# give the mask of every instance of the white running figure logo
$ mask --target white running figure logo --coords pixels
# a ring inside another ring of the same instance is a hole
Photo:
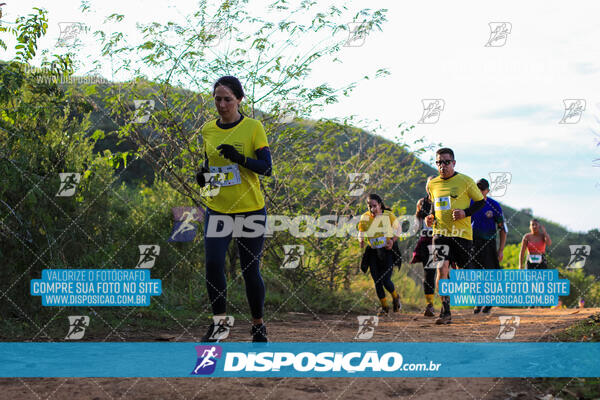
[[[216,349],[214,346],[209,349],[207,349],[202,353],[201,357],[203,357],[203,359],[201,363],[197,365],[193,373],[196,374],[198,373],[198,370],[210,366],[214,364],[214,361],[210,358],[217,357],[215,353]]]
[[[170,239],[173,239],[178,235],[185,232],[196,229],[194,228],[196,227],[192,224],[190,222],[195,220],[196,216],[195,214],[196,214],[197,209],[193,209],[190,211],[186,211],[181,215],[184,219],[178,229],[173,234]]]

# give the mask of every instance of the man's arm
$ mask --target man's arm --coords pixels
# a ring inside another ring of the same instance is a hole
[[[482,208],[485,204],[485,200],[482,200],[478,201],[473,201],[473,202],[468,208],[463,210],[461,209],[454,209],[452,213],[453,220],[457,221],[464,218],[469,217],[475,212]]]
[[[505,220],[504,222],[504,217],[502,209],[499,203],[495,203],[497,204],[497,209],[493,211],[495,211],[496,217],[496,221],[498,225],[498,229],[500,230],[500,240],[498,252],[498,259],[500,263],[503,258],[503,251],[505,247],[508,229]]]
[[[422,198],[418,200],[416,204],[416,211],[415,215],[419,218],[423,219],[426,216],[423,209],[424,199]]]
[[[467,189],[467,193],[472,201],[469,207],[463,210],[458,209],[453,211],[453,219],[458,220],[464,218],[469,217],[476,212],[482,208],[485,204],[485,200],[479,189],[476,185],[474,181],[468,178]]]
[[[500,240],[498,252],[498,261],[501,262],[503,258],[503,250],[505,246],[506,242],[507,234],[504,228],[502,227],[500,231]]]
[[[523,265],[524,257],[526,246],[527,240],[525,235],[522,240],[520,248],[519,261],[519,269],[523,269]]]
[[[485,204],[485,199],[484,199],[477,201],[473,201],[473,202],[467,209],[463,210],[465,213],[465,217],[468,217],[482,208]]]
[[[425,218],[425,223],[427,227],[432,227],[434,223],[435,217],[435,200],[434,195],[431,191],[430,185],[430,181],[426,186],[426,190],[428,194],[431,201],[431,204],[429,213]]]

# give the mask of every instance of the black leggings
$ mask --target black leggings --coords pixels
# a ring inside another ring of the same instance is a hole
[[[393,271],[393,254],[391,250],[381,249],[373,249],[369,247],[367,250],[368,252],[368,261],[370,268],[370,272],[374,282],[377,295],[379,299],[385,298],[384,286],[391,294],[395,291],[395,286],[391,280],[391,276]]]
[[[432,238],[426,235],[422,235],[419,239],[416,246],[414,251],[416,256],[416,260],[422,262],[424,269],[423,286],[425,295],[435,294],[436,276],[437,268],[425,268],[428,266],[432,267],[431,263],[428,263],[429,259],[429,247],[432,243]]]
[[[227,285],[225,271],[225,262],[226,252],[232,237],[232,233],[223,237],[207,237],[207,228],[212,215],[227,215],[234,219],[237,216],[264,215],[265,219],[258,223],[264,227],[266,219],[266,209],[235,214],[223,214],[207,208],[205,216],[204,237],[206,264],[206,280],[208,295],[211,302],[213,315],[226,313]],[[265,287],[259,269],[264,241],[264,228],[262,234],[257,237],[236,237],[242,273],[245,282],[246,294],[253,319],[259,319],[263,317],[263,313],[265,294]],[[219,221],[217,225],[217,231],[223,230],[224,223]]]
[[[424,292],[425,295],[431,295],[435,293],[436,279],[436,275],[437,269],[435,268],[424,268],[424,278],[423,282]]]

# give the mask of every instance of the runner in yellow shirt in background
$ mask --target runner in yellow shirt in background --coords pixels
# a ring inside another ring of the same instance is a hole
[[[393,259],[394,255],[392,249],[393,244],[398,238],[399,226],[399,222],[390,209],[385,206],[381,197],[376,194],[369,194],[367,201],[369,211],[365,212],[361,217],[358,226],[358,239],[362,249],[367,242],[367,248],[364,256],[370,268],[371,275],[375,284],[376,293],[381,303],[383,315],[389,313],[389,309],[384,288],[392,295],[393,301],[393,311],[396,312],[400,310],[401,306],[399,296],[391,279],[393,268]]]

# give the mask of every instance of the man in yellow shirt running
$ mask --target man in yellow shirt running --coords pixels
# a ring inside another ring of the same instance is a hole
[[[438,279],[449,279],[449,266],[452,261],[459,268],[470,267],[472,255],[472,229],[470,216],[484,205],[485,201],[481,192],[471,178],[453,170],[456,163],[453,150],[447,148],[441,148],[436,153],[436,164],[440,175],[427,183],[427,190],[432,200],[432,213],[426,217],[426,224],[433,227],[433,239],[432,243],[437,264],[439,269]],[[449,296],[442,296],[442,308],[436,324],[451,324],[450,300]]]

